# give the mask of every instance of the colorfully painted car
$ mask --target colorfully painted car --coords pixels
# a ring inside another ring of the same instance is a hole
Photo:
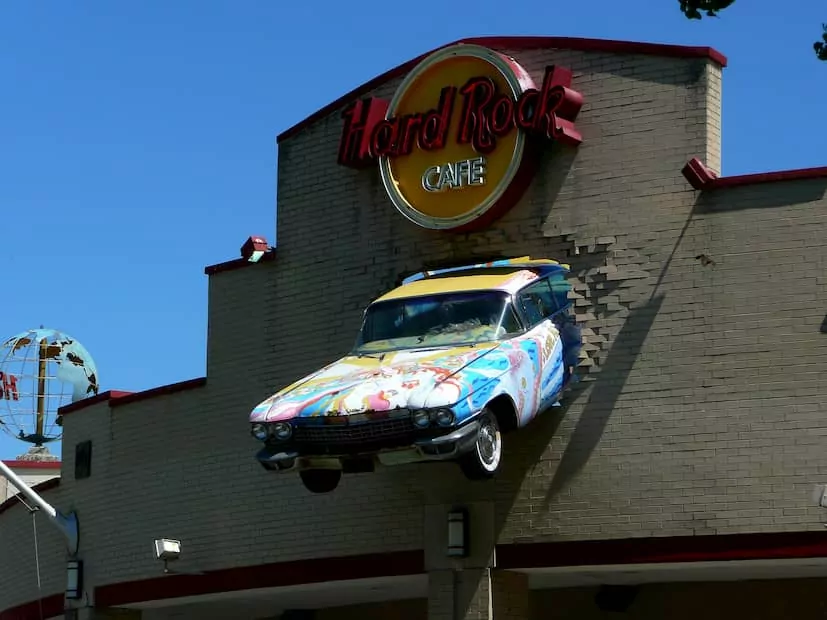
[[[492,478],[501,465],[504,433],[524,427],[540,413],[558,404],[577,364],[581,340],[569,299],[568,266],[549,259],[532,259],[525,257],[415,274],[367,306],[355,346],[348,355],[291,384],[259,404],[250,414],[251,432],[263,445],[256,458],[267,469],[278,471],[297,470],[307,490],[318,493],[335,490],[343,473],[371,471],[378,465],[455,460],[469,479]]]

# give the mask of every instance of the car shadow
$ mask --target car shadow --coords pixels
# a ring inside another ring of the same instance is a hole
[[[643,344],[662,306],[665,296],[659,295],[648,300],[644,305],[630,310],[629,315],[615,338],[610,350],[601,366],[600,374],[611,377],[611,381],[596,381],[596,386],[590,393],[549,485],[545,498],[547,504],[559,493],[565,490],[572,478],[582,469],[599,443]]]

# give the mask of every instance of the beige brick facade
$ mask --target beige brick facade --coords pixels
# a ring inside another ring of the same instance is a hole
[[[721,172],[721,68],[712,59],[550,49],[506,50],[538,79],[548,63],[570,67],[585,102],[576,123],[584,138],[579,148],[553,146],[542,155],[541,169],[518,205],[483,233],[437,234],[408,223],[388,202],[376,168],[357,171],[335,165],[342,123],[338,110],[279,143],[278,240],[275,260],[210,276],[206,385],[131,403],[102,402],[65,415],[64,473],[59,487],[46,493],[48,501],[79,514],[87,593],[105,584],[160,577],[162,568],[152,555],[152,539],[169,536],[184,541],[180,570],[204,571],[304,559],[428,549],[427,512],[458,503],[475,503],[491,513],[491,539],[497,544],[824,530],[825,512],[810,499],[813,485],[827,482],[827,451],[823,378],[827,364],[822,324],[827,314],[824,179],[744,185],[699,192],[680,173],[688,159],[700,156],[712,171]],[[402,467],[346,476],[334,494],[320,496],[307,493],[296,476],[267,473],[252,459],[257,444],[248,434],[247,415],[255,404],[295,379],[344,353],[352,344],[365,303],[423,265],[529,254],[571,263],[579,316],[587,342],[582,381],[560,413],[549,414],[507,440],[504,469],[494,482],[467,483],[453,464]],[[0,611],[63,590],[65,557],[60,537],[37,515],[42,592],[33,573],[32,517],[20,506],[0,514]],[[488,617],[488,610],[472,611],[491,598],[495,618],[556,617],[527,609],[526,578],[516,573],[469,581],[467,618]],[[456,588],[435,568],[428,583],[429,602],[406,607],[409,617],[450,618]],[[92,477],[74,481],[74,445],[92,439]],[[379,86],[374,94],[390,97],[400,77]],[[560,600],[571,607],[581,594],[567,591]],[[374,612],[343,613],[334,617],[372,618]]]

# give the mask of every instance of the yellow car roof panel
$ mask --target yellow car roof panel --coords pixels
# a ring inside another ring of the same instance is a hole
[[[429,278],[414,281],[396,288],[379,297],[375,302],[412,297],[416,297],[456,292],[464,292],[490,290],[500,290],[512,293],[525,285],[538,278],[537,274],[527,270],[516,270],[508,273],[493,273],[449,276]]]

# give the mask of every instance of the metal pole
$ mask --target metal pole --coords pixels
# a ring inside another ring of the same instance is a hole
[[[78,552],[79,534],[78,520],[74,512],[64,515],[57,510],[17,476],[7,465],[0,460],[0,473],[4,476],[30,501],[46,514],[51,522],[59,529],[66,539],[67,547],[70,555],[74,556]]]
[[[37,398],[36,435],[35,441],[42,442],[44,434],[46,387],[47,361],[47,339],[43,338],[40,342],[39,346],[38,365]]]

